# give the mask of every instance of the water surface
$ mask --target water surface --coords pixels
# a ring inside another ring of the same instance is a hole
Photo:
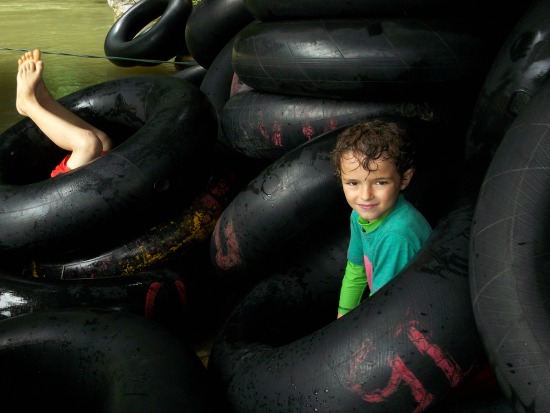
[[[170,63],[153,66],[137,66],[126,68],[117,66],[105,58],[103,47],[106,35],[114,23],[114,13],[105,0],[0,0],[0,133],[23,118],[15,109],[17,60],[23,51],[5,49],[22,49],[29,50],[37,47],[46,52],[43,56],[45,67],[44,78],[54,97],[59,98],[82,88],[111,79],[146,74],[163,74],[170,75],[177,73],[174,64]],[[90,58],[60,55],[56,53],[96,56],[100,58]]]

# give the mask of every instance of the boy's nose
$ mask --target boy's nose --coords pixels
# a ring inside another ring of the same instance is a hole
[[[372,198],[372,189],[370,186],[370,185],[365,184],[361,186],[360,197],[363,199],[368,200]]]

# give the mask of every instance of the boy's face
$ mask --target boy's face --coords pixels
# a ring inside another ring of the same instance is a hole
[[[348,203],[361,217],[369,222],[371,222],[381,217],[392,209],[398,198],[400,191],[408,186],[414,172],[412,168],[405,172],[403,178],[399,175],[394,162],[382,159],[371,161],[369,166],[372,171],[365,170],[355,155],[350,152],[345,154],[341,159],[341,180],[345,196]]]

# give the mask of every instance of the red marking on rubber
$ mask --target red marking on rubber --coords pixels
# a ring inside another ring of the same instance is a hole
[[[239,244],[235,236],[232,223],[228,223],[224,230],[225,245],[224,246],[227,252],[224,255],[219,235],[219,225],[220,221],[218,221],[214,233],[214,241],[216,248],[215,260],[219,268],[227,270],[237,265],[241,262],[240,255],[240,249]]]
[[[378,389],[371,393],[363,395],[364,400],[372,402],[379,402],[383,401],[396,391],[398,386],[403,382],[407,384],[411,390],[414,400],[419,404],[413,411],[413,413],[419,413],[425,410],[430,405],[434,398],[434,396],[427,391],[415,375],[407,367],[403,361],[399,356],[395,356],[393,359],[389,359],[388,362],[392,370],[392,373],[387,387],[378,391]]]
[[[363,400],[373,403],[380,403],[392,396],[400,385],[404,384],[408,386],[414,399],[418,404],[412,413],[421,413],[434,401],[434,396],[428,392],[421,382],[405,364],[399,355],[388,359],[388,364],[391,369],[391,374],[387,386],[368,393],[363,390],[364,377],[360,376],[360,367],[365,361],[369,353],[375,348],[371,341],[365,340],[350,360],[349,381],[347,386],[350,391],[360,396]],[[443,372],[452,387],[455,387],[463,381],[465,375],[458,363],[437,345],[433,344],[426,335],[422,333],[417,320],[413,320],[406,324],[397,326],[393,337],[397,337],[405,333],[421,354],[430,357]]]
[[[357,373],[360,365],[364,362],[370,351],[373,350],[374,346],[370,341],[366,340],[362,342],[359,349],[350,360],[350,381],[357,381],[358,377]]]
[[[258,128],[260,133],[264,138],[268,139],[268,135],[265,128],[263,124],[263,114],[261,110],[260,110],[257,112],[258,116]]]
[[[282,137],[283,135],[282,128],[281,124],[277,121],[276,120],[273,124],[272,129],[272,141],[275,146],[282,146]]]
[[[155,299],[160,288],[161,284],[160,282],[152,282],[149,287],[146,295],[145,304],[145,319],[154,319],[154,311]]]
[[[366,340],[361,343],[359,348],[353,355],[350,360],[348,383],[350,383],[348,387],[350,391],[362,397],[363,391],[360,384],[353,384],[362,381],[360,375],[360,367],[367,357],[370,351],[374,349],[374,345],[370,341]]]
[[[382,402],[389,398],[397,389],[402,382],[410,387],[414,400],[419,404],[412,413],[419,413],[423,411],[430,405],[434,398],[424,387],[416,377],[406,366],[402,359],[398,355],[393,359],[388,359],[388,363],[392,371],[388,384],[385,388],[375,390],[370,393],[365,392],[362,387],[359,371],[359,367],[363,363],[370,352],[374,349],[374,345],[368,341],[364,341],[361,345],[359,349],[350,360],[350,365],[349,390],[359,396],[364,400],[371,403],[377,403]]]
[[[176,279],[175,284],[179,297],[180,303],[183,309],[186,309],[188,305],[188,298],[186,290],[185,285],[182,280],[177,280]]]
[[[315,132],[314,128],[312,126],[310,121],[306,119],[306,123],[302,126],[302,133],[306,136],[308,140],[311,140]]]
[[[337,119],[331,118],[330,118],[327,123],[325,127],[324,132],[327,132],[336,129],[338,125],[338,123]]]
[[[201,205],[206,209],[213,209],[211,210],[218,209],[223,209],[223,208],[219,202],[210,194],[203,194],[199,200],[199,204]]]
[[[409,321],[409,326],[407,334],[412,342],[420,352],[421,354],[425,354],[432,358],[436,364],[443,372],[449,381],[452,388],[460,384],[464,376],[461,368],[450,355],[448,355],[438,346],[429,342],[427,338],[417,329],[418,321]]]

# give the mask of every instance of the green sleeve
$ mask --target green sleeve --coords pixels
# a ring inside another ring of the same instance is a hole
[[[348,261],[342,283],[339,302],[338,311],[339,314],[345,314],[357,306],[360,302],[367,285],[367,280],[364,266],[355,264]]]

